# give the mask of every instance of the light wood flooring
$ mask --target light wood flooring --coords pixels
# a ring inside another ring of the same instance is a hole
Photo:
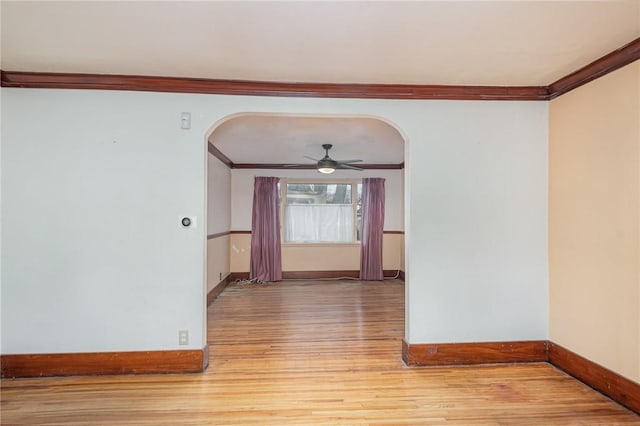
[[[448,368],[407,368],[401,361],[401,339],[403,335],[404,287],[400,281],[377,283],[354,281],[287,281],[268,285],[230,285],[209,308],[210,367],[204,374],[78,377],[6,380],[2,381],[1,418],[4,425],[316,425],[640,425],[639,417],[546,363]]]

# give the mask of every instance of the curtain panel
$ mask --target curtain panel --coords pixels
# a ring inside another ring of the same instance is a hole
[[[280,225],[278,201],[278,189],[279,177],[255,177],[254,188],[252,218],[252,231],[250,265],[250,278],[266,282],[282,280],[282,268],[280,236]]]
[[[385,199],[384,178],[363,178],[362,195],[362,225],[361,248],[360,275],[360,280],[384,280],[382,257]]]

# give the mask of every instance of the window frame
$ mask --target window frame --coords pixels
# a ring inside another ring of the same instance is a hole
[[[324,179],[302,178],[280,178],[280,185],[279,194],[280,200],[279,204],[280,214],[280,223],[281,245],[292,246],[290,247],[301,246],[312,246],[316,247],[325,246],[361,246],[361,241],[357,239],[357,210],[359,203],[357,190],[359,185],[362,185],[362,179]],[[307,241],[303,242],[287,242],[285,233],[286,225],[286,216],[285,212],[287,204],[287,184],[320,184],[324,185],[339,184],[351,184],[351,202],[353,213],[353,219],[352,240],[349,242]]]

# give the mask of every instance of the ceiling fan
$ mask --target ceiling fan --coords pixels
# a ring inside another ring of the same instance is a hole
[[[316,159],[311,157],[305,156],[304,157],[311,160],[316,161],[317,165],[317,170],[322,173],[328,174],[333,173],[337,169],[348,169],[362,171],[362,168],[356,167],[350,164],[360,162],[363,160],[336,160],[332,159],[329,155],[329,150],[332,148],[333,144],[322,144],[322,147],[325,151],[325,156],[321,159]]]

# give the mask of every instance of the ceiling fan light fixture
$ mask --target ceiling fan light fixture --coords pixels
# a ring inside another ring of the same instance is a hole
[[[317,168],[318,171],[325,174],[330,174],[334,172],[337,166],[337,162],[331,159],[327,155],[326,157],[318,161]]]
[[[333,173],[335,170],[335,168],[329,167],[319,167],[318,170],[320,173],[329,174]]]

